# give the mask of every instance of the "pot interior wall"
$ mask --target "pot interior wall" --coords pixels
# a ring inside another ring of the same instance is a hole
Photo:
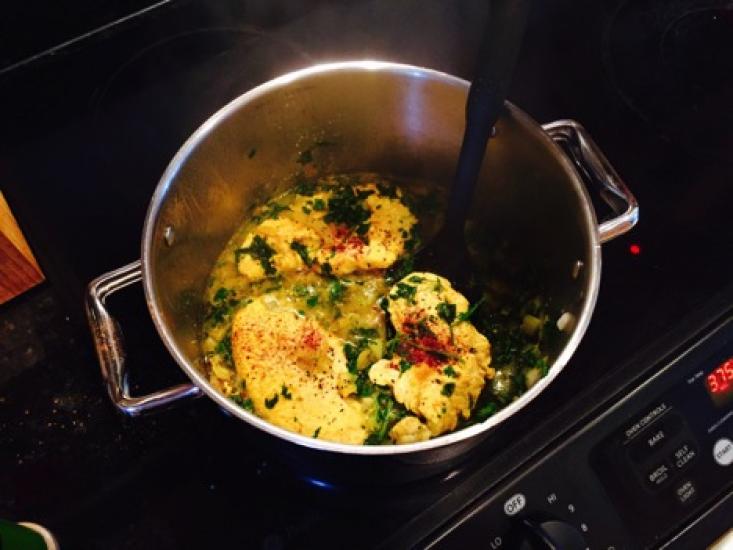
[[[192,365],[198,363],[197,337],[203,290],[214,260],[250,208],[289,186],[303,167],[298,161],[303,151],[310,151],[320,174],[372,171],[404,179],[428,181],[445,189],[450,182],[462,137],[466,83],[437,73],[408,68],[368,70],[352,67],[307,74],[290,81],[280,80],[248,93],[204,125],[173,162],[159,186],[158,203],[151,208],[152,231],[144,266],[150,276],[149,299],[161,315],[175,345]],[[596,230],[573,172],[538,126],[511,106],[498,123],[496,138],[492,139],[469,225],[472,247],[481,250],[478,261],[491,271],[501,261],[490,251],[511,250],[513,262],[540,267],[547,273],[553,298],[580,312],[592,274],[587,268],[576,280],[571,277],[573,263],[579,260],[590,266],[591,236]],[[169,247],[164,234],[170,226],[176,236]]]

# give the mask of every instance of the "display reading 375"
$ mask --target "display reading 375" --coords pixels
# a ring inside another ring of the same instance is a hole
[[[720,364],[711,372],[706,377],[706,386],[708,391],[716,404],[720,405],[728,402],[733,395],[733,356]]]

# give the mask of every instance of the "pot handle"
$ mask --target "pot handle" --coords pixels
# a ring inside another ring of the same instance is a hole
[[[136,397],[130,396],[127,380],[126,355],[124,349],[123,335],[119,323],[107,312],[106,301],[108,296],[128,286],[139,282],[142,277],[141,261],[138,260],[116,270],[106,273],[95,279],[88,286],[85,303],[87,316],[105,384],[111,400],[120,411],[130,416],[136,416],[153,409],[168,405],[178,400],[202,395],[201,389],[191,383],[181,384],[146,395]]]
[[[577,122],[573,120],[558,120],[541,126],[552,140],[559,144],[581,175],[600,186],[602,199],[615,211],[615,217],[600,224],[598,228],[599,239],[601,243],[609,241],[627,232],[634,227],[639,218],[639,208],[636,199],[584,128]]]

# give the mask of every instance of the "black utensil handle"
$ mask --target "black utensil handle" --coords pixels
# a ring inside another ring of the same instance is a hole
[[[469,92],[466,108],[466,124],[452,191],[446,219],[446,226],[461,230],[471,204],[475,186],[491,131],[502,110],[524,33],[531,0],[492,0],[487,23],[480,48],[478,65]]]

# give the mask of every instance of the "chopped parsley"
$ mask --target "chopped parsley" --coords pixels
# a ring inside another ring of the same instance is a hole
[[[213,297],[213,301],[216,303],[217,302],[221,302],[227,298],[232,292],[231,290],[223,287],[222,287],[217,290]]]
[[[449,365],[443,369],[443,374],[446,374],[445,375],[453,378],[457,378],[458,374],[453,367]]]
[[[311,267],[314,261],[309,255],[308,248],[303,244],[297,241],[291,241],[290,248],[296,252],[300,257],[303,262],[307,267]]]
[[[486,296],[484,295],[476,302],[471,306],[470,306],[468,310],[458,315],[458,321],[461,322],[468,321],[482,304],[485,300]]]
[[[480,408],[474,413],[473,418],[476,422],[481,422],[487,419],[494,414],[497,410],[497,406],[494,402],[490,402]]]
[[[331,304],[335,304],[339,302],[343,302],[346,289],[346,287],[339,279],[335,279],[331,281],[328,287],[329,295],[329,300]]]
[[[356,343],[346,342],[343,348],[344,354],[347,360],[347,370],[353,374],[357,374],[358,372],[357,360],[362,351],[368,347],[369,339],[358,339]]]
[[[215,325],[219,325],[229,318],[235,307],[240,304],[240,300],[236,299],[234,291],[221,286],[214,295],[205,319]]]
[[[425,281],[426,280],[422,277],[415,275],[412,276],[408,278],[408,282],[414,283],[415,284],[419,284]]]
[[[385,345],[383,357],[388,359],[392,357],[396,350],[400,342],[400,338],[398,334],[396,336],[388,340]]]
[[[390,393],[381,390],[377,397],[376,424],[376,429],[365,439],[365,444],[371,445],[382,444],[388,439],[388,432],[395,423],[406,415],[406,410],[394,400]]]
[[[271,202],[273,203],[268,203],[262,211],[262,212],[257,215],[253,216],[252,220],[256,223],[259,223],[267,219],[277,219],[280,213],[284,211],[292,211],[288,206],[285,206],[275,202]]]
[[[250,245],[251,246],[239,248],[235,250],[235,263],[238,264],[242,255],[248,255],[259,262],[267,276],[274,276],[277,272],[273,263],[272,258],[275,254],[275,250],[267,244],[266,240],[259,235],[255,235]]]
[[[279,398],[278,394],[273,394],[275,395],[271,398],[267,399],[267,397],[264,401],[265,407],[268,409],[272,409],[277,403],[279,399]]]
[[[329,262],[325,262],[321,264],[320,265],[322,274],[327,277],[331,277],[332,275],[332,267]]]
[[[342,224],[349,228],[355,229],[358,235],[363,235],[367,232],[369,227],[368,221],[372,213],[364,205],[364,199],[373,193],[370,191],[357,191],[352,185],[341,185],[337,187],[328,200],[328,212],[323,218],[326,223]]]
[[[306,196],[312,196],[315,192],[318,187],[317,182],[301,179],[296,184],[294,187],[294,192],[299,195]]]
[[[402,282],[398,282],[396,286],[396,291],[389,297],[393,300],[396,300],[400,298],[403,298],[411,304],[415,304],[415,296],[417,288],[411,285]]]
[[[315,307],[318,303],[319,299],[318,295],[311,295],[313,296],[309,296],[306,300],[306,305],[310,308],[311,308]]]
[[[283,385],[281,389],[281,395],[286,399],[290,400],[292,399],[292,395],[288,389],[286,385]]]
[[[399,364],[400,372],[403,373],[410,369],[413,366],[410,362],[405,359],[401,359]]]
[[[321,211],[325,210],[326,204],[325,206],[325,201],[321,198],[315,198],[313,202],[313,210],[317,211]]]
[[[443,387],[441,391],[441,395],[448,397],[452,396],[454,392],[455,388],[455,383],[446,383]]]
[[[368,369],[364,369],[358,373],[355,381],[356,389],[356,393],[358,397],[368,397],[372,395],[376,389],[374,385],[371,381],[368,376]]]
[[[448,325],[452,324],[456,317],[456,305],[448,302],[442,302],[438,304],[436,309],[439,317],[447,323]]]
[[[321,429],[321,427],[318,427],[314,432],[312,436],[313,438],[317,439],[319,436]]]
[[[242,408],[251,412],[254,412],[254,408],[252,400],[249,398],[244,398],[239,395],[233,395],[229,397],[233,402]]]
[[[227,334],[216,346],[214,351],[222,357],[222,358],[229,367],[233,367],[233,365],[231,335]]]

